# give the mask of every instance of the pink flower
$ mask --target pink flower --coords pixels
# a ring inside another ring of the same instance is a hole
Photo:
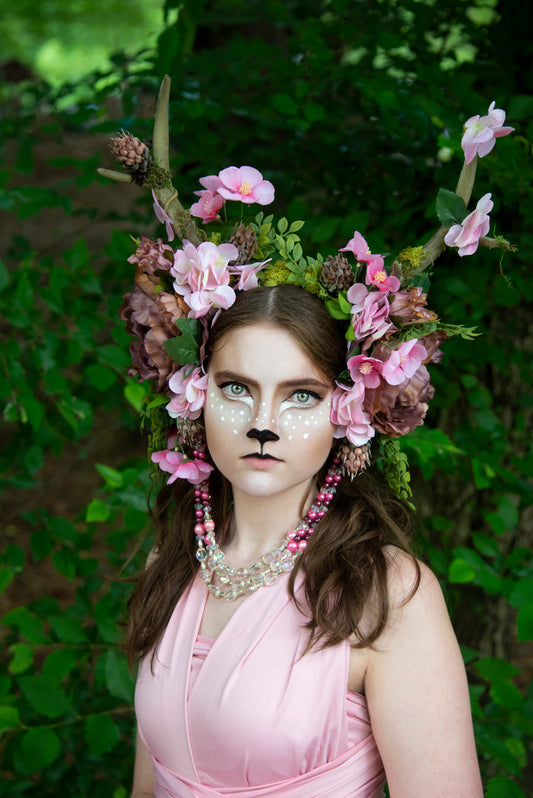
[[[199,459],[192,460],[186,457],[183,453],[167,449],[152,453],[151,458],[153,462],[157,463],[162,470],[171,474],[166,484],[172,484],[176,479],[180,478],[187,479],[190,483],[195,485],[202,483],[213,469],[213,467],[204,461]]]
[[[347,298],[351,305],[352,323],[356,339],[358,341],[371,336],[373,341],[380,338],[394,326],[389,318],[389,304],[385,292],[370,292],[362,283],[356,283],[347,291]]]
[[[161,206],[158,201],[155,194],[154,190],[152,190],[152,195],[154,200],[153,207],[154,212],[157,218],[160,222],[165,224],[166,228],[167,237],[169,241],[173,241],[175,237],[174,229],[172,225],[172,220],[166,212]]]
[[[389,358],[383,363],[382,376],[390,385],[399,385],[412,377],[422,363],[427,357],[427,352],[424,346],[418,344],[418,339],[412,339],[400,345],[397,350],[392,350]]]
[[[270,204],[274,198],[274,187],[270,181],[264,180],[261,173],[255,168],[248,166],[237,167],[231,166],[221,171],[218,176],[221,182],[218,192],[224,199],[237,200],[247,204],[256,203],[263,205]]]
[[[365,239],[359,232],[355,231],[352,238],[345,247],[339,249],[340,252],[345,251],[351,251],[355,256],[357,261],[364,263],[369,263],[381,258],[381,255],[372,255]]]
[[[373,285],[381,291],[388,291],[395,292],[399,290],[400,286],[400,280],[396,277],[392,275],[388,275],[384,267],[384,259],[380,256],[375,256],[375,259],[367,263],[366,281],[367,285]]]
[[[338,384],[332,393],[331,422],[336,425],[335,438],[347,437],[349,441],[355,445],[364,445],[376,433],[370,424],[370,417],[362,408],[365,392],[363,382],[358,382],[351,389]]]
[[[177,250],[174,257],[174,264],[170,271],[175,278],[173,285],[176,293],[182,295],[190,310],[188,317],[197,318],[204,316],[213,308],[222,308],[227,309],[235,302],[235,291],[229,286],[230,275],[227,264],[238,256],[238,249],[233,244],[222,244],[218,246],[211,242],[203,242],[197,248],[185,239],[183,250]]]
[[[380,383],[380,376],[382,372],[383,362],[378,359],[362,355],[358,355],[348,359],[347,364],[352,380],[356,383],[361,382],[365,388],[377,388]]]
[[[422,365],[409,380],[398,386],[393,386],[383,381],[377,389],[367,391],[365,395],[364,408],[369,413],[373,427],[380,433],[396,438],[402,436],[423,424],[428,408],[428,403],[433,396],[434,390],[429,381],[429,374],[426,367]]]
[[[224,204],[224,199],[219,195],[207,190],[195,192],[200,198],[198,202],[194,203],[189,210],[192,216],[200,217],[204,223],[208,223],[214,221],[218,218],[218,212]]]
[[[246,291],[258,286],[258,279],[257,274],[269,263],[270,259],[259,263],[239,265],[241,264],[229,264],[229,272],[234,275],[239,275],[239,279],[237,285],[235,286],[236,290]]]
[[[480,117],[478,114],[467,120],[465,124],[465,130],[461,141],[461,145],[465,154],[465,160],[467,164],[471,162],[476,155],[483,157],[489,153],[495,145],[496,138],[505,136],[512,132],[515,128],[503,126],[506,114],[502,109],[496,109],[494,100],[489,106],[488,115]]]
[[[450,247],[459,247],[458,252],[459,256],[470,255],[476,252],[479,242],[480,237],[487,235],[490,227],[490,220],[488,213],[493,209],[493,203],[491,200],[491,193],[487,193],[478,202],[475,210],[466,217],[461,224],[456,224],[451,227],[444,238],[446,245]]]
[[[188,364],[173,374],[169,380],[169,388],[173,395],[170,402],[166,406],[167,413],[173,418],[180,417],[194,420],[199,417],[205,404],[205,399],[208,381],[207,375],[203,374],[199,367],[195,368],[193,364]]]

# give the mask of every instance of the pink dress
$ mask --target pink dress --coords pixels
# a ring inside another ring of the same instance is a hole
[[[275,585],[260,589],[240,605],[216,641],[197,637],[208,591],[198,576],[176,606],[163,638],[151,673],[149,656],[140,666],[135,699],[140,736],[152,756],[156,783],[155,798],[260,798],[376,798],[383,795],[384,771],[370,725],[364,696],[346,690],[350,646],[346,643],[300,656],[309,634],[303,627],[304,618],[288,596],[286,574]]]

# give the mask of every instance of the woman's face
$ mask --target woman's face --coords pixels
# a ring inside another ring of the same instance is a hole
[[[234,490],[257,496],[275,495],[302,484],[302,494],[310,481],[323,465],[330,451],[335,428],[330,419],[332,384],[307,356],[290,333],[281,328],[259,323],[243,327],[238,327],[226,334],[211,356],[208,371],[208,388],[204,413],[208,448],[216,466],[232,484]],[[265,441],[255,435],[258,431],[270,433]]]

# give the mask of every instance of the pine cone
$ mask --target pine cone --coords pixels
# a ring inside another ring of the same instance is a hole
[[[368,443],[361,446],[356,446],[352,444],[345,444],[339,448],[338,456],[341,461],[344,475],[349,475],[353,479],[359,473],[364,470],[370,463],[370,446]]]
[[[114,156],[127,172],[131,174],[137,184],[142,185],[149,171],[152,164],[152,157],[148,147],[136,137],[123,131],[111,140],[112,142],[111,149]]]
[[[252,259],[257,247],[257,237],[252,225],[246,225],[241,222],[233,229],[229,242],[238,248],[239,254],[235,260],[231,261],[231,265],[244,265],[249,263]]]
[[[329,256],[322,266],[320,281],[329,293],[336,294],[338,291],[350,288],[354,281],[354,275],[350,264],[346,258],[341,254],[334,256]]]

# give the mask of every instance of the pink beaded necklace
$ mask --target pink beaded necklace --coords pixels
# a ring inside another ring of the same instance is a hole
[[[250,567],[234,569],[226,565],[224,553],[215,540],[215,524],[211,516],[211,499],[207,479],[195,489],[195,511],[196,523],[194,529],[197,540],[197,547],[196,557],[200,564],[201,575],[210,593],[225,600],[233,601],[243,595],[250,595],[261,587],[273,584],[283,573],[291,570],[296,559],[305,549],[309,539],[318,523],[324,516],[335,494],[337,485],[343,476],[339,458],[335,457],[325,477],[324,484],[317,494],[312,505],[301,522],[286,534],[280,546],[264,555]]]

